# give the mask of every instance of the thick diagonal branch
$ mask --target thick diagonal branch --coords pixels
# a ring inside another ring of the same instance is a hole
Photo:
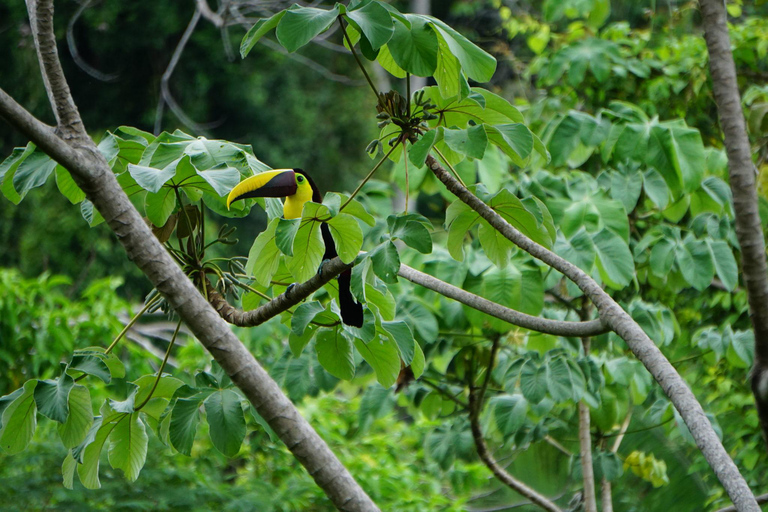
[[[4,91],[0,90],[0,115],[26,135],[41,149],[70,171],[74,180],[94,204],[123,245],[130,259],[139,267],[245,395],[337,507],[342,510],[369,511],[378,509],[341,463],[325,442],[312,428],[255,358],[234,335],[226,323],[201,295],[153,234],[122,190],[110,168],[99,152],[74,149],[54,134],[50,128],[34,118],[8,96]]]
[[[42,150],[68,170],[76,183],[96,207],[125,249],[129,257],[144,273],[253,405],[257,412],[264,418],[338,509],[353,511],[375,511],[380,510],[341,463],[325,442],[301,415],[275,382],[197,290],[153,234],[120,186],[106,161],[84,130],[56,55],[53,27],[53,9],[50,0],[31,10],[31,25],[35,27],[45,84],[54,100],[61,138],[48,126],[36,119],[0,88],[0,116],[24,134]]]
[[[429,168],[448,190],[474,210],[495,229],[521,249],[550,266],[572,280],[593,303],[597,308],[601,319],[624,340],[635,355],[655,378],[683,418],[699,448],[739,511],[759,512],[759,508],[751,491],[714,431],[701,406],[685,382],[654,343],[634,320],[584,271],[524,235],[461,184],[430,155],[426,162]]]
[[[755,182],[756,170],[752,161],[750,144],[746,131],[728,29],[724,3],[719,0],[700,0],[705,37],[710,57],[709,62],[713,88],[728,159],[729,179],[734,204],[736,233],[741,251],[743,278],[747,289],[751,320],[754,328],[755,348],[755,358],[751,376],[752,386],[764,439],[768,444],[768,266],[766,262],[765,245],[759,213]]]
[[[77,140],[82,144],[89,140],[78,110],[71,95],[58,55],[56,41],[53,29],[53,0],[26,0],[28,14],[43,79],[48,96],[57,121],[57,128],[65,140]]]

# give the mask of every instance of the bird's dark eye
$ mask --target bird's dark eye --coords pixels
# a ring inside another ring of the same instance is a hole
[[[298,182],[302,182],[304,181],[304,177],[300,175],[298,175],[297,178]]]

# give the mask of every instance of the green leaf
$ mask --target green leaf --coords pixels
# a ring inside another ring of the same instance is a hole
[[[22,388],[5,397],[2,413],[0,417],[2,427],[0,427],[0,447],[7,453],[12,455],[23,451],[32,439],[36,426],[36,410],[34,396],[34,391],[38,380],[27,380]]]
[[[13,177],[20,164],[31,154],[35,151],[35,145],[30,142],[25,148],[18,147],[13,149],[12,153],[0,165],[0,190],[6,198],[10,200],[13,204],[18,204],[22,199],[13,187]]]
[[[39,380],[34,392],[35,401],[39,412],[43,415],[59,423],[64,423],[67,419],[69,412],[68,404],[70,391],[74,385],[74,379],[70,376],[63,372],[59,379],[53,380]]]
[[[685,280],[692,286],[698,290],[702,291],[709,287],[715,274],[715,266],[713,262],[713,257],[708,244],[704,241],[695,240],[694,238],[689,236],[684,241],[682,245],[678,245],[678,252],[683,258],[678,260],[678,265]]]
[[[302,336],[310,322],[314,319],[316,315],[326,310],[325,307],[318,301],[312,301],[310,302],[305,302],[299,305],[294,312],[291,319],[291,329],[294,334],[298,336]]]
[[[635,271],[634,266],[634,261],[627,245],[619,236],[609,229],[603,229],[592,238],[596,249],[597,257],[596,263],[601,277],[606,284],[612,288],[617,289],[621,289],[630,283],[634,276]]]
[[[144,424],[139,417],[139,413],[132,413],[117,423],[109,438],[110,444],[108,452],[110,465],[114,468],[122,470],[126,479],[130,482],[136,481],[146,460],[148,442],[148,438]]]
[[[297,233],[302,221],[301,219],[289,219],[279,218],[275,232],[275,243],[282,253],[288,256],[293,256],[293,244]]]
[[[437,37],[430,25],[421,17],[414,15],[405,15],[411,24],[410,29],[400,19],[394,18],[394,33],[386,45],[395,63],[402,69],[415,75],[425,77],[430,76],[436,71],[438,47]]]
[[[492,77],[496,68],[496,59],[470,41],[465,37],[443,22],[435,18],[427,16],[420,16],[424,19],[427,19],[440,36],[445,42],[453,55],[458,59],[466,76],[478,82],[488,82]]]
[[[526,399],[522,395],[516,394],[514,395],[503,395],[498,397],[493,400],[493,412],[496,425],[502,435],[506,438],[515,435],[525,422],[528,406]]]
[[[355,346],[363,358],[374,370],[378,381],[383,387],[388,388],[394,384],[400,371],[400,358],[395,343],[387,339],[377,337],[370,342],[366,343],[359,339],[355,341]]]
[[[748,368],[752,367],[754,360],[754,350],[755,348],[753,331],[738,331],[734,333],[729,325],[727,326],[722,334],[726,338],[728,345],[726,352],[726,359],[732,365],[738,368]]]
[[[408,323],[414,333],[418,334],[425,343],[432,343],[437,338],[438,332],[438,324],[435,317],[425,306],[418,302],[414,301],[408,301],[406,302],[401,302],[398,307],[398,319],[403,319]]]
[[[387,222],[391,237],[400,239],[407,245],[415,249],[424,254],[428,254],[432,252],[432,239],[428,228],[431,228],[431,224],[428,219],[418,214],[407,214],[405,215],[391,215],[387,218]]]
[[[190,456],[192,447],[199,418],[198,410],[203,399],[198,395],[188,398],[181,398],[177,399],[173,407],[169,431],[169,439],[173,447],[181,453]]]
[[[234,457],[238,452],[245,436],[246,427],[240,396],[231,389],[217,390],[207,398],[204,403],[209,429],[209,434],[214,445],[220,452],[229,457]]]
[[[472,210],[468,210],[461,213],[449,224],[447,247],[451,256],[458,261],[464,261],[464,242],[470,229],[479,221],[479,215]]]
[[[71,490],[73,489],[74,479],[74,474],[77,466],[77,462],[72,455],[71,451],[67,451],[67,454],[62,464],[62,483],[65,488]]]
[[[110,383],[112,376],[109,368],[106,362],[96,355],[90,354],[81,354],[75,353],[72,358],[69,364],[69,369],[78,371],[97,377],[107,384]]]
[[[119,423],[125,419],[129,414],[123,413],[117,414],[111,413],[108,418],[101,418],[100,422],[94,424],[84,442],[87,444],[81,452],[82,462],[77,468],[78,475],[83,486],[87,489],[96,489],[100,488],[99,473],[100,457],[104,444],[109,436]],[[95,434],[91,439],[90,435],[94,428],[97,427]]]
[[[548,388],[546,367],[537,364],[529,360],[522,368],[520,372],[520,389],[527,400],[532,404],[537,404],[543,400],[546,395]]]
[[[509,156],[516,165],[521,166],[525,165],[525,160],[530,155],[533,148],[533,136],[530,130],[522,123],[507,123],[509,124],[489,125],[483,125],[489,141],[499,147],[503,152]]]
[[[729,245],[724,240],[718,240],[706,239],[709,248],[712,260],[716,269],[717,275],[729,291],[733,291],[738,283],[738,267],[732,251]]]
[[[359,431],[363,433],[368,429],[374,420],[385,416],[391,412],[395,402],[393,390],[375,384],[367,386],[363,393],[360,403],[359,412]]]
[[[382,66],[382,68],[395,77],[401,79],[406,77],[407,75],[406,71],[401,68],[395,61],[387,45],[385,45],[380,48],[377,58],[378,63]]]
[[[332,375],[343,380],[350,380],[354,377],[355,371],[355,366],[353,348],[349,340],[344,336],[339,333],[338,329],[330,330],[320,330],[316,339],[315,347],[319,363]]]
[[[414,144],[410,148],[408,152],[408,157],[411,163],[416,166],[419,167],[423,166],[428,155],[436,141],[439,140],[438,134],[439,130],[429,130],[421,136],[421,138]]]
[[[276,228],[280,219],[274,217],[269,223],[267,227],[255,240],[250,250],[246,266],[246,273],[253,276],[258,283],[263,286],[270,286],[273,275],[276,273],[280,263],[280,256],[281,252],[276,244]]]
[[[370,256],[374,273],[386,283],[393,284],[397,282],[397,276],[400,266],[400,259],[397,249],[392,241],[386,241],[375,248],[370,254]]]
[[[121,378],[125,377],[125,368],[121,360],[113,353],[105,354],[105,348],[101,347],[85,347],[87,348],[75,350],[73,355],[84,355],[93,356],[101,360],[106,366],[112,378]],[[70,368],[72,368],[72,362],[70,362]]]
[[[423,374],[425,366],[425,357],[422,349],[418,342],[414,342],[414,355],[413,359],[411,363],[411,369],[414,375],[414,378],[418,379]]]
[[[93,413],[89,389],[79,385],[75,385],[71,390],[69,396],[69,414],[66,420],[63,424],[57,426],[58,433],[64,446],[69,449],[75,447],[83,441],[87,433],[93,422]]]
[[[643,182],[643,175],[638,171],[630,171],[625,174],[618,172],[611,172],[611,185],[610,192],[612,198],[619,201],[623,204],[625,212],[628,214],[632,212],[636,206],[642,190]]]
[[[699,130],[671,122],[664,122],[652,126],[650,133],[646,162],[657,169],[664,177],[670,188],[674,191],[690,193],[699,187],[706,167],[704,147]]]
[[[479,125],[464,129],[458,130],[445,128],[443,132],[443,139],[448,147],[456,152],[471,158],[482,159],[488,144],[488,138],[483,125]]]
[[[41,151],[36,149],[33,153],[29,154],[24,160],[20,162],[12,179],[13,187],[22,199],[30,189],[43,185],[48,179],[58,164],[47,155]]]
[[[167,399],[173,398],[174,394],[180,387],[184,385],[183,381],[166,374],[157,379],[157,375],[153,374],[141,376],[133,382],[138,388],[135,398],[135,403],[142,404],[152,390],[152,399],[162,398]],[[142,412],[146,412],[146,405]]]
[[[387,10],[380,4],[376,2],[370,2],[359,9],[347,11],[346,16],[350,23],[360,32],[365,35],[373,50],[377,50],[389,41],[393,34],[394,30],[392,18]]]
[[[338,3],[332,10],[326,10],[310,7],[302,7],[295,4],[287,10],[279,21],[276,31],[277,38],[281,45],[290,52],[294,52],[328,29],[335,21],[340,12]]]
[[[411,365],[414,359],[415,349],[416,343],[412,332],[407,323],[403,321],[382,321],[381,326],[389,338],[396,343],[401,359],[406,366]]]
[[[662,176],[654,169],[648,169],[643,175],[643,189],[648,197],[658,208],[663,210],[667,205],[669,201],[670,192]]]
[[[650,264],[650,269],[653,274],[661,278],[665,278],[671,270],[675,260],[675,252],[676,244],[669,239],[662,239],[654,245],[651,251],[649,260]]]
[[[365,286],[365,301],[375,306],[379,310],[382,320],[389,321],[394,319],[396,311],[396,303],[394,298],[390,291],[384,286],[377,288],[366,283]]]
[[[363,234],[359,224],[355,218],[348,214],[344,213],[340,213],[328,220],[327,224],[331,233],[338,254],[341,260],[345,263],[350,263],[355,260],[362,247],[363,241]]]
[[[162,169],[144,166],[129,164],[128,171],[137,184],[146,190],[152,193],[157,193],[165,183],[175,176],[178,159]]]
[[[579,401],[583,395],[585,390],[585,381],[580,369],[575,363],[572,366],[565,357],[561,356],[549,360],[546,365],[546,370],[549,393],[552,398],[555,402],[562,402],[568,400]]]
[[[286,264],[293,277],[299,282],[304,282],[315,275],[321,263],[325,248],[321,234],[319,221],[302,219],[301,224],[294,240],[293,249],[293,257],[287,258]]]
[[[177,203],[177,199],[174,192],[171,188],[163,187],[159,192],[155,193],[148,192],[145,197],[145,212],[150,221],[156,226],[160,227],[164,226],[170,216],[176,207]]]
[[[287,11],[283,10],[268,18],[258,20],[248,31],[241,42],[240,50],[241,58],[245,58],[250,52],[255,45],[267,32],[276,27]]]
[[[94,227],[104,221],[104,220],[100,213],[96,210],[91,202],[87,198],[80,203],[81,208],[81,214],[86,221],[90,227]]]
[[[438,51],[437,66],[434,75],[435,80],[437,83],[440,95],[444,98],[453,98],[459,95],[460,91],[461,65],[458,59],[451,53],[450,48],[443,37],[438,37]]]
[[[205,170],[198,170],[197,175],[205,181],[215,193],[222,197],[226,197],[229,193],[240,181],[240,172],[235,168],[227,166],[221,166],[217,168]],[[182,188],[186,191],[188,188],[197,186],[199,188],[198,184],[194,182],[185,182]]]
[[[361,220],[365,223],[372,227],[375,225],[375,220],[373,216],[369,214],[361,203],[354,199],[348,202],[348,196],[342,194],[334,193],[332,194],[338,196],[341,204],[346,203],[344,209],[344,213],[351,215]]]
[[[293,331],[289,333],[289,346],[293,355],[298,358],[302,353],[303,350],[313,337],[317,329],[315,326],[310,325],[301,335],[296,335]]]
[[[66,169],[59,165],[57,165],[55,169],[55,178],[58,189],[73,205],[79,203],[86,197],[84,193],[73,180],[70,174]]]

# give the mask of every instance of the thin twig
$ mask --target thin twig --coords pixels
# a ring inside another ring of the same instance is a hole
[[[176,101],[170,91],[169,84],[170,79],[191,36],[194,31],[201,16],[201,10],[197,5],[195,11],[181,38],[161,79],[161,93],[156,111],[154,130],[155,135],[159,134],[161,130],[164,107],[166,104],[181,122],[198,133],[205,133],[209,129],[216,126],[221,123],[213,123],[201,124],[196,122],[190,118]]]
[[[469,393],[469,416],[471,429],[478,455],[481,460],[492,472],[500,481],[529,500],[534,504],[550,512],[563,512],[556,504],[515,478],[499,465],[489,450],[483,436],[479,420],[479,407],[476,392],[470,382]],[[488,372],[490,373],[494,362],[490,360]]]
[[[360,183],[349,197],[341,206],[339,210],[342,211],[354,198],[359,192],[362,188],[372,177],[375,173],[387,159],[397,147],[396,143],[376,164],[364,179]]]
[[[134,409],[137,412],[143,408],[148,403],[156,389],[165,367],[172,349],[174,345],[182,323],[181,318],[178,322],[160,367],[157,372],[157,376],[149,393],[143,402]]]
[[[74,26],[85,10],[92,5],[93,0],[85,0],[78,8],[69,21],[67,26],[66,37],[68,47],[73,60],[77,66],[89,75],[97,80],[104,82],[113,82],[119,78],[119,74],[115,73],[106,74],[93,67],[84,60],[78,51],[74,35]]]

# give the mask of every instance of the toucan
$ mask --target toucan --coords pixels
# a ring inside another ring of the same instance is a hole
[[[285,197],[283,208],[283,216],[287,219],[293,219],[301,217],[304,204],[309,201],[321,203],[322,201],[319,189],[307,173],[300,169],[279,169],[260,173],[245,179],[232,189],[227,198],[227,208],[235,201],[248,198],[267,197]],[[355,300],[350,290],[351,270],[347,270],[338,276],[339,292],[339,305],[343,324],[362,328],[364,315],[362,305]],[[323,260],[332,259],[338,255],[329,228],[326,223],[321,223],[321,232],[325,247]]]

